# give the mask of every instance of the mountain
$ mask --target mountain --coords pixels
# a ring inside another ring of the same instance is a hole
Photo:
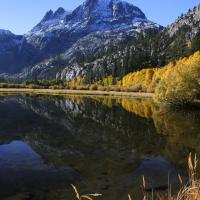
[[[135,37],[140,31],[150,29],[148,28],[158,29],[162,29],[161,26],[148,20],[143,12],[137,7],[124,1],[118,0],[87,0],[72,12],[68,12],[61,8],[54,12],[49,10],[39,24],[36,25],[33,29],[23,36],[20,46],[16,54],[15,50],[14,53],[20,60],[21,69],[29,67],[29,68],[37,64],[35,67],[41,69],[41,66],[47,65],[44,62],[38,65],[39,63],[49,58],[63,54],[67,55],[65,57],[66,63],[77,65],[75,61],[78,54],[87,54],[83,51],[88,51],[92,54],[100,51],[109,45],[114,42],[115,46],[127,39],[127,36]],[[39,78],[44,78],[44,74],[50,70],[45,68]],[[53,73],[49,72],[50,75],[45,75],[51,78],[55,78],[55,72]],[[8,70],[9,68],[9,63],[0,65],[0,68],[5,68],[5,64]],[[11,71],[5,70],[6,73]]]
[[[12,35],[7,43],[10,49],[6,49],[0,39],[0,52],[6,52],[5,49],[15,58],[12,61],[5,56],[4,62],[0,62],[0,73],[4,73],[3,77],[12,80],[43,79],[53,79],[58,78],[64,80],[72,80],[79,76],[83,77],[88,82],[102,78],[109,75],[120,77],[131,71],[147,67],[161,66],[167,62],[183,55],[181,51],[183,44],[187,47],[195,43],[198,50],[200,5],[192,10],[185,15],[183,15],[171,25],[165,28],[147,19],[144,13],[137,7],[124,1],[118,0],[88,0],[73,11],[68,12],[62,8],[60,8],[54,12],[52,10],[48,11],[40,22],[30,31],[23,36],[18,36]],[[18,38],[17,43],[11,37]],[[186,47],[187,54],[191,54],[190,53]],[[175,56],[171,54],[176,51]],[[175,47],[180,47],[178,51]]]
[[[200,3],[198,6],[193,8],[194,9],[188,11],[185,15],[182,14],[176,21],[167,27],[161,32],[159,41],[161,42],[159,44],[161,48],[160,51],[166,58],[166,60],[171,61],[178,59],[182,57],[191,55],[194,51],[200,50]]]
[[[17,71],[19,67],[17,60],[18,50],[20,48],[22,39],[22,36],[18,36],[7,30],[2,30],[0,29],[0,68],[0,73],[7,72],[17,72]]]
[[[185,26],[186,26],[190,27],[191,31],[189,36],[188,34],[188,39],[190,39],[194,37],[199,31],[200,27],[199,25],[200,21],[200,5],[198,6],[193,8],[193,10],[190,10],[189,8],[188,14],[187,12],[184,16],[183,13],[176,21],[166,28],[166,32],[171,36],[169,37],[173,37],[178,31]]]
[[[65,11],[64,9],[60,8],[54,13],[51,11],[47,12],[45,16],[39,24],[35,26],[32,30],[25,35],[25,41],[24,47],[25,51],[31,47],[33,51],[37,50],[37,59],[42,60],[51,56],[57,55],[64,52],[69,49],[78,41],[85,36],[91,33],[94,33],[98,31],[104,32],[109,31],[116,32],[115,35],[123,32],[128,33],[128,32],[138,28],[137,32],[143,29],[152,27],[154,28],[159,26],[147,20],[143,12],[138,8],[128,3],[118,0],[88,0],[85,2],[71,13]]]

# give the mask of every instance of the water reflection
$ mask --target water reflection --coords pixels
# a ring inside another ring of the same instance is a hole
[[[183,173],[186,168],[186,159],[190,151],[200,152],[199,146],[200,112],[196,110],[179,111],[177,110],[168,110],[153,103],[151,99],[116,99],[101,97],[92,97],[68,96],[64,97],[60,96],[53,97],[53,96],[28,95],[24,96],[0,96],[0,117],[1,121],[0,130],[0,174],[9,174],[9,180],[18,183],[19,187],[13,187],[10,182],[0,178],[0,186],[4,188],[4,192],[0,192],[0,196],[3,197],[20,193],[25,193],[36,199],[53,199],[56,195],[56,199],[73,199],[67,185],[72,182],[79,186],[82,192],[102,192],[104,195],[103,199],[127,199],[127,192],[133,191],[135,198],[140,199],[140,190],[138,186],[141,181],[141,176],[145,174],[152,187],[166,186],[167,182],[166,178],[168,174],[167,172],[171,170],[171,180],[176,184],[177,169]],[[41,169],[44,175],[42,175],[44,182],[40,180],[42,174],[37,174]],[[4,172],[8,165],[13,167],[9,168],[9,172]],[[20,170],[21,177],[15,172]],[[24,181],[18,182],[19,178]],[[35,176],[30,176],[31,172]],[[28,179],[31,184],[27,183]],[[160,175],[157,176],[158,171]],[[9,188],[16,188],[12,190]]]
[[[1,145],[0,148],[0,159],[1,167],[6,169],[11,168],[9,169],[17,168],[24,169],[28,169],[32,168],[37,169],[46,168],[46,167],[43,162],[39,155],[35,153],[29,145],[23,142],[19,141],[14,141],[9,144]]]
[[[200,140],[200,110],[192,108],[183,110],[179,109],[171,109],[164,107],[159,106],[154,103],[153,100],[149,100],[143,99],[144,100],[131,101],[123,98],[120,102],[123,108],[130,112],[147,119],[152,119],[154,123],[156,130],[158,134],[166,135],[167,137],[165,148],[165,155],[167,155],[170,160],[177,164],[186,166],[184,164],[189,152],[193,152],[199,154],[200,152],[200,148],[199,144]],[[186,158],[183,160],[180,158]]]

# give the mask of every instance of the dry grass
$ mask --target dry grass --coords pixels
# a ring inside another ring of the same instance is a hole
[[[72,184],[73,185],[71,185],[77,200],[84,200],[82,199],[94,200],[95,197],[98,197],[103,195],[101,194],[96,193],[92,194],[81,194],[79,193],[77,188]]]
[[[153,190],[151,194],[144,191],[147,186],[147,184],[143,175],[142,180],[143,200],[191,200],[200,200],[200,181],[198,178],[198,171],[197,167],[198,161],[196,155],[192,159],[192,155],[190,152],[188,159],[189,180],[190,181],[184,185],[181,175],[178,175],[181,186],[181,187],[177,195],[173,196],[171,190],[171,186],[168,180],[168,191],[166,196],[166,194],[164,195],[160,193],[154,193]],[[102,195],[97,193],[93,194],[89,194],[83,195],[79,194],[78,190],[77,189],[73,184],[72,186],[77,200],[88,199],[88,200],[92,200],[96,197],[102,196]],[[129,193],[128,196],[128,200],[134,200],[134,199]]]
[[[198,180],[198,175],[197,171],[198,171],[197,167],[198,161],[196,155],[195,155],[193,160],[192,157],[191,152],[188,159],[189,177],[189,183],[181,188],[175,200],[200,200],[200,180]]]
[[[181,187],[177,195],[173,196],[171,190],[171,186],[169,182],[168,185],[168,193],[166,197],[161,194],[157,194],[148,194],[145,191],[146,184],[144,176],[143,179],[143,191],[144,195],[143,200],[152,200],[156,199],[161,200],[200,200],[200,181],[198,178],[198,171],[197,167],[198,161],[196,155],[192,159],[192,155],[190,152],[188,159],[189,180],[189,182],[184,185],[183,182],[182,177],[179,175],[178,175],[181,186]],[[128,196],[128,200],[133,200],[133,199],[129,194]]]
[[[90,90],[81,90],[63,89],[39,89],[21,88],[0,88],[0,94],[6,93],[6,94],[10,93],[9,94],[40,94],[59,95],[67,95],[71,94],[78,95],[83,95],[87,96],[92,95],[104,96],[121,97],[129,97],[133,98],[135,97],[140,98],[138,97],[145,98],[153,98],[154,96],[154,94],[150,93],[142,93],[124,92],[118,92],[114,91],[106,92],[108,91]]]
[[[98,86],[98,91],[106,91],[106,87],[102,86]]]

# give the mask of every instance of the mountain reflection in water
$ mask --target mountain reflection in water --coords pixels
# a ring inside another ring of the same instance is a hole
[[[101,97],[57,96],[23,95],[16,96],[6,95],[0,97],[0,117],[1,121],[0,130],[0,199],[12,196],[18,198],[14,195],[24,195],[28,198],[35,199],[73,199],[73,195],[69,185],[72,183],[78,186],[83,193],[99,192],[104,194],[102,199],[115,200],[120,197],[120,199],[127,199],[127,193],[133,193],[135,198],[141,199],[141,175],[146,176],[151,188],[166,187],[169,170],[172,184],[177,185],[177,175],[178,171],[186,175],[186,159],[190,151],[200,153],[199,143],[200,139],[200,110],[168,110],[155,104],[151,99],[132,99]]]

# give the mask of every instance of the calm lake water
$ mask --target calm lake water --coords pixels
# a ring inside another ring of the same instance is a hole
[[[187,178],[187,159],[189,152],[195,152],[200,156],[200,110],[195,109],[179,110],[171,110],[158,106],[150,99],[135,99],[100,97],[58,96],[24,95],[0,95],[0,199],[19,200],[25,199],[42,200],[75,200],[70,184],[76,185],[81,193],[102,193],[103,197],[96,199],[115,200],[127,200],[127,193],[133,194],[134,199],[141,199],[142,193],[142,176],[144,175],[149,189],[166,189],[169,175],[171,184],[176,188],[179,183],[177,176],[178,173]]]

